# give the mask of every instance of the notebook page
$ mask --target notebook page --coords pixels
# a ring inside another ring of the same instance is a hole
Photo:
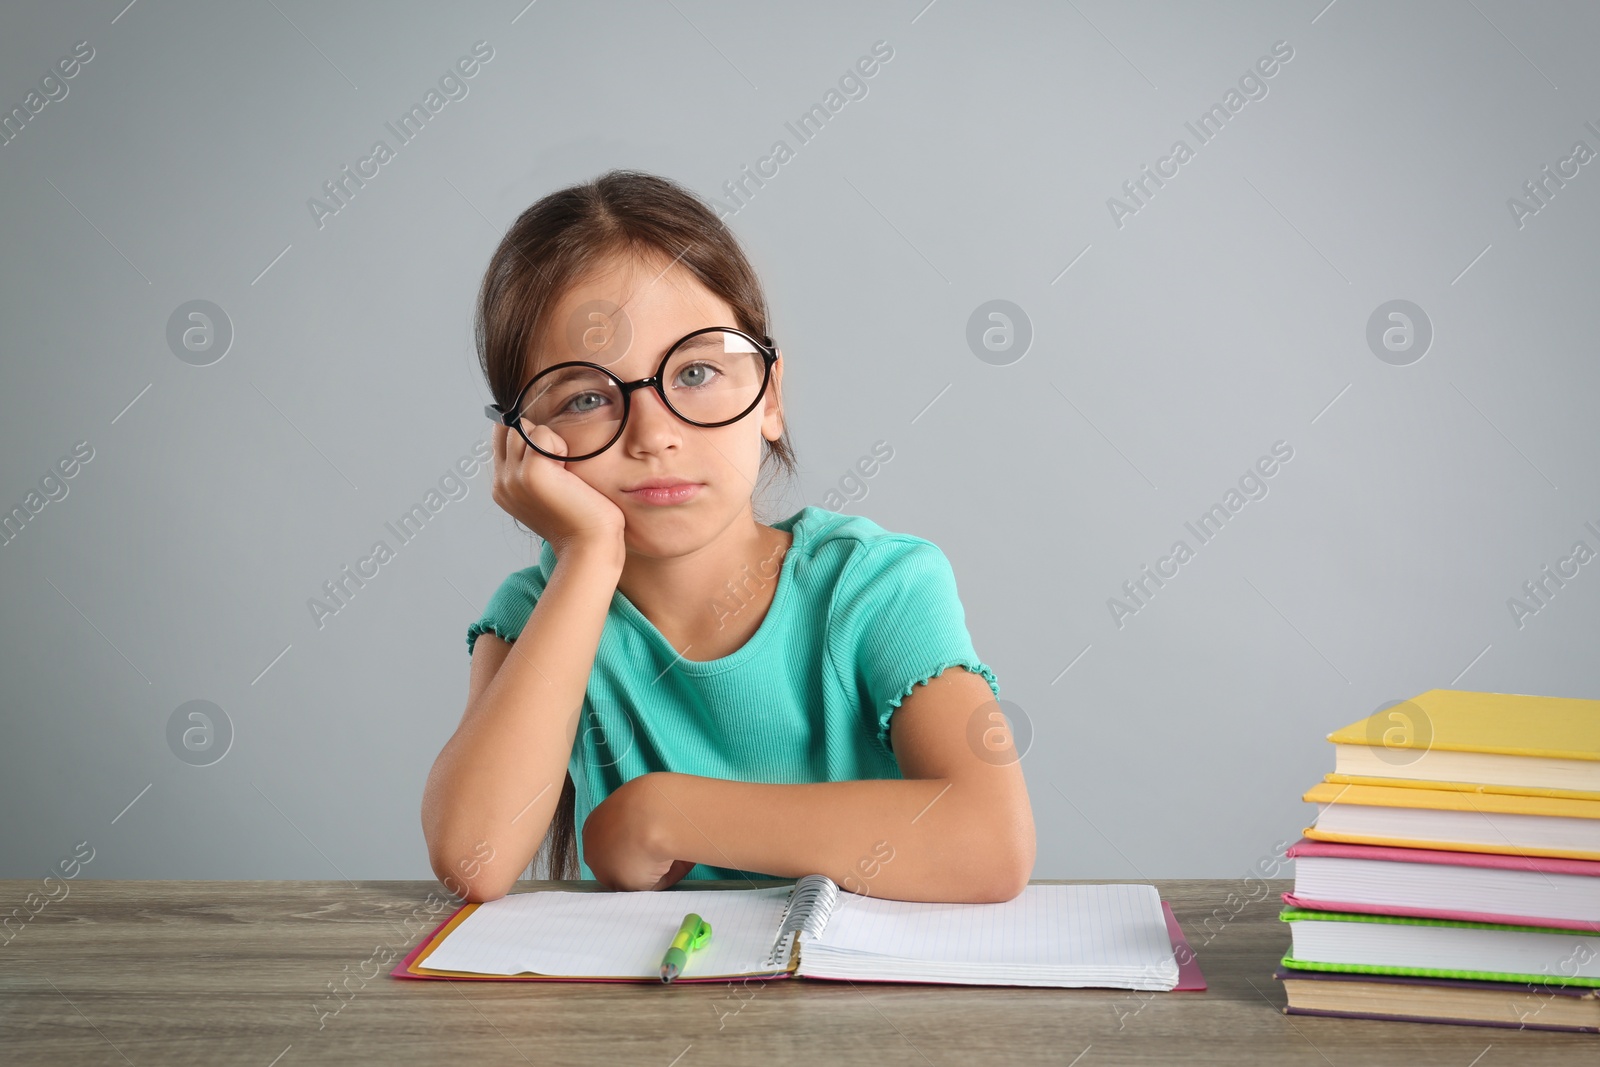
[[[947,904],[886,900],[841,891],[820,941],[828,947],[911,960],[950,963],[1076,966],[1114,968],[1172,968],[1173,949],[1156,888],[1142,884],[1031,885],[1010,902],[978,904]]]
[[[575,977],[658,977],[662,958],[686,913],[697,912],[713,929],[708,945],[692,953],[684,977],[770,971],[764,962],[774,942],[790,886],[740,890],[681,890],[626,892],[582,892],[538,891],[514,894],[481,904],[421,963],[426,968],[489,974],[534,973]]]

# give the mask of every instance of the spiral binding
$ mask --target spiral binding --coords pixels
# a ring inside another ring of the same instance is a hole
[[[787,966],[793,942],[800,933],[811,939],[819,938],[826,926],[839,893],[839,888],[827,875],[806,875],[797,881],[786,904],[776,940],[766,963],[767,967],[782,968]]]

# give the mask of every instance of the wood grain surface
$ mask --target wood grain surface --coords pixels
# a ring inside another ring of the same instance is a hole
[[[1141,993],[1120,990],[942,986],[802,980],[664,985],[399,980],[386,972],[452,908],[437,882],[83,881],[41,907],[37,881],[0,881],[0,913],[15,907],[31,917],[0,934],[0,1062],[12,1065],[246,1065],[266,1067],[362,1062],[449,1067],[607,1063],[673,1067],[719,1064],[1009,1065],[1186,1064],[1449,1067],[1600,1063],[1600,1036],[1416,1023],[1326,1019],[1283,1015],[1283,991],[1271,975],[1290,938],[1276,916],[1287,880],[1276,881],[1270,898],[1239,880],[1155,881],[1190,940],[1210,987],[1201,993]],[[522,882],[519,891],[575,883]]]

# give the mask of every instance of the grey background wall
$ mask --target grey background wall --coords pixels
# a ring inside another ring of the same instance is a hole
[[[804,478],[767,502],[768,519],[850,492],[846,509],[937,542],[953,562],[977,649],[995,667],[1019,733],[1040,834],[1036,877],[1236,877],[1307,823],[1300,794],[1333,765],[1326,732],[1435,686],[1600,697],[1600,564],[1586,561],[1540,605],[1523,588],[1583,543],[1600,551],[1596,250],[1600,234],[1600,10],[1583,3],[1178,3],[736,5],[687,0],[620,5],[211,3],[11,4],[0,18],[0,107],[14,115],[0,151],[3,339],[0,507],[25,509],[0,547],[1,877],[30,877],[89,841],[93,876],[132,878],[429,878],[418,812],[425,772],[461,715],[468,669],[463,632],[502,577],[536,559],[536,546],[490,501],[487,473],[451,474],[489,436],[470,334],[471,297],[502,228],[539,196],[617,165],[668,174],[720,203],[768,283]],[[320,626],[307,603],[381,538],[396,556]],[[381,140],[394,152],[340,207],[323,190]],[[1182,539],[1193,554],[1137,601],[1124,592]],[[433,89],[438,110],[408,143],[387,129]],[[404,545],[386,527],[433,492],[436,512]],[[1186,528],[1217,503],[1230,518],[1206,543]],[[837,111],[804,143],[790,128],[815,105]],[[849,473],[881,441],[894,453],[869,479]],[[868,79],[845,77],[876,45],[893,53]],[[440,82],[477,45],[475,74]],[[764,166],[735,202],[724,186]]]

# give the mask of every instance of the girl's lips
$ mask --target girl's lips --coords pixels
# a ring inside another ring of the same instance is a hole
[[[693,498],[704,486],[700,484],[693,483],[659,488],[647,488],[625,491],[627,495],[636,500],[653,505],[668,505],[681,503]]]

